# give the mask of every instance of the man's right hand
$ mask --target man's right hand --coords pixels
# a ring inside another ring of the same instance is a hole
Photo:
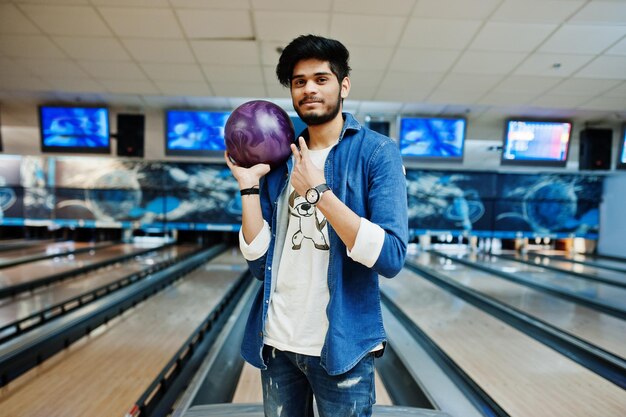
[[[250,188],[255,186],[259,186],[260,179],[270,171],[270,165],[266,164],[258,164],[248,168],[241,167],[232,161],[229,157],[227,152],[224,153],[224,158],[228,167],[239,184],[240,189]]]

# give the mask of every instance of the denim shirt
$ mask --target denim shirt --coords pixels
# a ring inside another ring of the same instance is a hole
[[[321,366],[332,376],[347,372],[375,347],[386,340],[382,317],[378,276],[392,278],[402,269],[406,253],[408,234],[407,191],[402,161],[397,144],[391,139],[363,127],[349,113],[343,113],[344,125],[338,142],[328,155],[324,168],[325,178],[333,193],[356,214],[381,227],[385,232],[384,242],[377,260],[371,268],[348,258],[346,247],[329,223],[330,252],[328,274],[329,303],[326,310],[329,324],[320,359]],[[284,239],[279,232],[286,229],[278,217],[280,197],[288,183],[293,164],[290,158],[284,165],[275,168],[263,177],[260,184],[261,205],[263,217],[270,226],[272,236],[268,250],[259,258],[248,262],[252,274],[264,283],[254,298],[245,331],[241,349],[243,358],[256,368],[267,369],[262,356],[264,327],[273,288],[273,265],[278,265]]]

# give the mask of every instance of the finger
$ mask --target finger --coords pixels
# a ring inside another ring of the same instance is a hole
[[[234,166],[234,165],[230,159],[230,158],[227,151],[225,151],[224,154],[224,158],[228,167],[232,170],[232,169]]]
[[[305,139],[301,136],[299,137],[300,151],[300,152],[303,158],[304,157],[308,156],[308,150],[309,152]]]
[[[296,162],[297,164],[301,159],[301,154],[295,144],[291,144],[290,146]]]
[[[263,176],[269,172],[271,168],[269,164],[256,164],[256,165],[252,167],[260,176]]]

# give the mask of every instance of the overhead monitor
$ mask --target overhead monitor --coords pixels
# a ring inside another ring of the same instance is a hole
[[[399,121],[399,143],[401,155],[407,159],[439,161],[462,161],[463,157],[466,131],[466,122],[465,118],[431,117],[401,117]]]
[[[50,106],[39,106],[39,113],[41,145],[42,152],[89,153],[110,153],[109,114],[107,107]]]
[[[621,135],[619,143],[620,143],[620,146],[618,154],[618,158],[616,166],[619,169],[626,169],[626,123],[624,123],[622,127]]]
[[[165,119],[165,126],[166,136],[165,151],[166,155],[193,156],[218,156],[222,154],[226,148],[224,138],[224,127],[231,112],[201,111],[203,110],[166,110]]]
[[[568,121],[555,121],[537,120],[511,119],[506,121],[503,149],[501,159],[502,165],[548,166],[561,167],[566,165],[571,137],[572,123]]]

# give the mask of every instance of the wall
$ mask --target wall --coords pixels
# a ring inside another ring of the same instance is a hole
[[[622,172],[605,179],[604,187],[603,200],[600,206],[600,237],[598,243],[598,253],[602,255],[612,256],[626,258],[626,172]]]

